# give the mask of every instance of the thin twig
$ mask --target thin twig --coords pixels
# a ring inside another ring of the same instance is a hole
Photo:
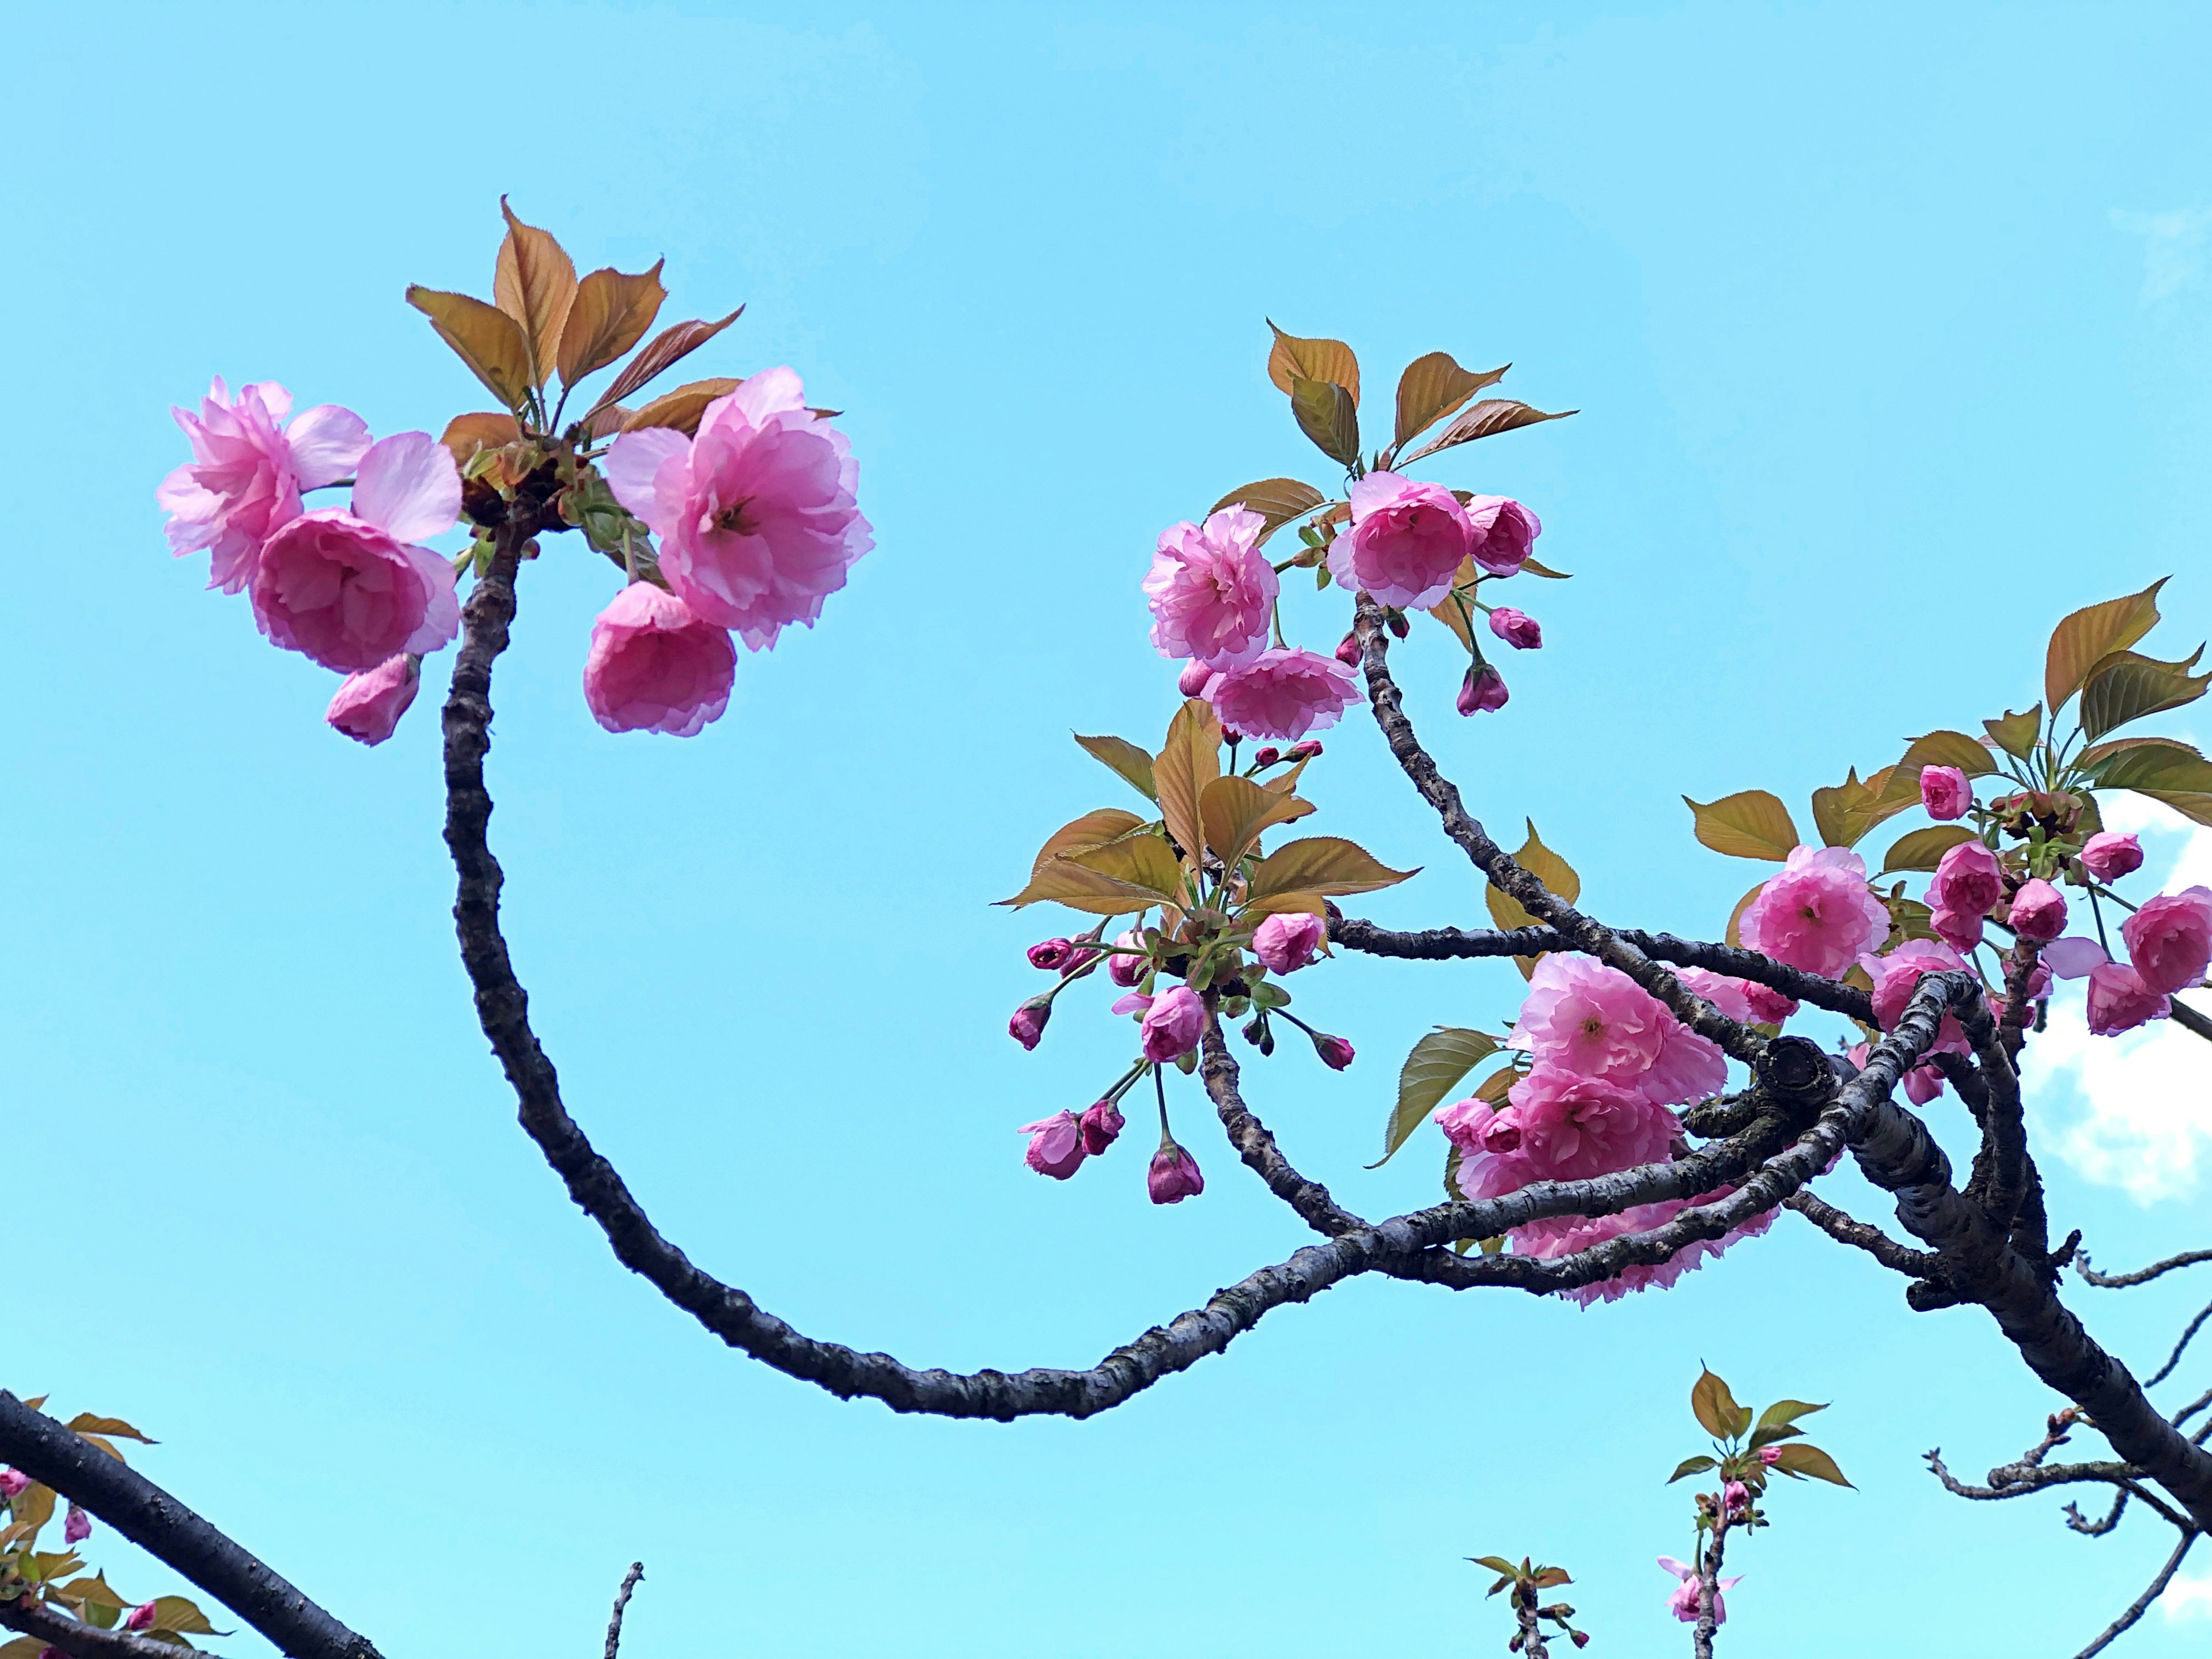
[[[2136,1600],[2097,1638],[2076,1656],[2075,1659],[2091,1659],[2134,1626],[2166,1590],[2200,1533],[2193,1528],[2183,1531],[2179,1541],[2170,1558]]]
[[[2108,1275],[2094,1270],[2087,1252],[2076,1249],[2073,1262],[2084,1282],[2100,1288],[2127,1288],[2147,1283],[2169,1272],[2212,1261],[2212,1249],[2184,1252],[2135,1272]]]
[[[641,1562],[633,1562],[623,1579],[614,1601],[605,1644],[604,1659],[617,1659],[625,1612],[635,1588],[643,1577],[644,1570]]]

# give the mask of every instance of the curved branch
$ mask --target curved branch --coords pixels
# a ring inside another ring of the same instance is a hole
[[[2122,1518],[2132,1492],[2124,1487],[2115,1494],[2112,1508],[2103,1520],[2094,1522],[2085,1519],[2075,1504],[2069,1503],[2063,1506],[2063,1511],[2069,1528],[2084,1536],[2103,1536],[2112,1531]]]
[[[1272,1133],[1249,1110],[1239,1093],[1239,1068],[1229,1052],[1214,1009],[1209,1005],[1202,1041],[1201,1077],[1231,1141],[1245,1164],[1314,1231],[1332,1238],[1370,1224],[1363,1218],[1337,1204],[1327,1187],[1300,1174],[1280,1152]]]
[[[2072,1261],[2084,1282],[2100,1288],[2126,1288],[2147,1283],[2171,1271],[2212,1261],[2212,1249],[2184,1252],[2137,1271],[2108,1275],[2094,1270],[2087,1252],[2077,1250]]]
[[[46,1415],[31,1409],[10,1392],[0,1389],[0,1457],[73,1501],[219,1600],[294,1659],[379,1659],[375,1647],[307,1597],[302,1592],[167,1492]]]
[[[11,1601],[0,1601],[0,1626],[17,1631],[76,1659],[178,1659],[185,1650],[169,1642],[125,1630],[111,1631],[63,1613],[46,1603],[32,1601],[27,1595]]]
[[[2196,1315],[2183,1332],[2168,1358],[2158,1370],[2145,1380],[2145,1388],[2155,1386],[2172,1373],[2190,1343],[2212,1316],[2212,1305],[2209,1305]]]
[[[1802,1215],[1831,1238],[1865,1252],[1886,1267],[1918,1279],[1929,1279],[1939,1276],[1941,1265],[1938,1256],[1907,1247],[1869,1224],[1863,1223],[1806,1191],[1801,1191],[1786,1200],[1784,1206]]]
[[[2185,1529],[2170,1558],[2142,1594],[2100,1636],[2077,1655],[2075,1659],[2092,1659],[2136,1624],[2166,1590],[2197,1539],[2203,1534],[2197,1530]]]

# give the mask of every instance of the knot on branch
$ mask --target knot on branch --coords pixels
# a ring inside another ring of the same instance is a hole
[[[1783,1036],[1771,1039],[1755,1063],[1754,1073],[1761,1094],[1795,1119],[1810,1119],[1832,1099],[1837,1079],[1828,1055],[1815,1043],[1802,1036]]]

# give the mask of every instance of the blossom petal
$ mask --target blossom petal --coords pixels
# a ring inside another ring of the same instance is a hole
[[[356,412],[336,404],[321,404],[303,411],[286,428],[284,435],[297,484],[304,490],[337,483],[354,471],[370,445],[369,431],[364,421]]]
[[[2105,949],[2094,940],[2082,936],[2067,936],[2053,941],[2044,948],[2041,959],[2055,976],[2069,980],[2085,977],[2096,968],[2111,960]]]
[[[613,494],[624,508],[659,531],[661,520],[654,484],[656,477],[665,462],[690,450],[691,441],[684,433],[670,428],[647,428],[619,434],[602,463],[602,471]]]
[[[360,459],[352,506],[354,515],[381,529],[401,543],[416,543],[451,528],[459,518],[462,484],[451,452],[424,431],[396,434],[370,446]]]

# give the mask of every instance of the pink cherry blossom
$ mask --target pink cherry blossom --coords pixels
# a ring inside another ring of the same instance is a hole
[[[1668,1556],[1657,1557],[1658,1565],[1682,1581],[1667,1599],[1667,1605],[1680,1622],[1695,1623],[1701,1616],[1702,1579],[1696,1570]],[[1741,1582],[1741,1575],[1718,1580],[1713,1595],[1713,1608],[1716,1625],[1726,1622],[1723,1592]]]
[[[453,641],[459,628],[453,568],[443,556],[417,544],[453,526],[460,504],[460,480],[449,451],[425,433],[410,431],[380,440],[361,457],[350,511],[328,507],[304,513],[278,529],[264,544],[251,574],[249,591],[258,624],[271,641],[343,673],[364,672],[403,653],[424,655]]]
[[[1470,556],[1490,574],[1503,576],[1516,573],[1529,555],[1542,527],[1535,514],[1518,501],[1498,496],[1472,495],[1464,508],[1470,526]]]
[[[1051,1002],[1048,996],[1038,996],[1027,1000],[1019,1006],[1009,1020],[1009,1034],[1026,1050],[1032,1050],[1037,1046],[1050,1016]]]
[[[171,410],[191,444],[194,459],[170,473],[157,490],[157,501],[171,516],[166,535],[178,556],[204,548],[210,550],[210,586],[235,593],[247,586],[266,538],[302,511],[302,491],[337,483],[355,469],[369,447],[368,429],[357,415],[340,406],[325,404],[304,411],[285,427],[279,426],[291,406],[290,394],[276,382],[244,386],[234,401],[218,376],[196,416],[180,408]]]
[[[1368,473],[1352,485],[1348,497],[1352,524],[1331,543],[1328,567],[1340,587],[1368,592],[1381,605],[1404,609],[1428,607],[1444,599],[1475,538],[1468,512],[1449,489],[1437,484],[1407,479],[1389,471]]]
[[[87,1540],[93,1531],[91,1518],[88,1512],[73,1503],[70,1506],[65,1518],[63,1535],[65,1545],[74,1546]]]
[[[2080,860],[2094,880],[2107,884],[2141,867],[2144,857],[2136,835],[2106,831],[2091,836],[2083,845]]]
[[[1745,994],[1753,1018],[1759,1023],[1780,1025],[1797,1012],[1800,1006],[1797,1000],[1774,988],[1756,981],[1747,981]]]
[[[1508,1237],[1515,1252],[1547,1261],[1574,1254],[1629,1233],[1650,1231],[1676,1218],[1690,1201],[1674,1200],[1636,1206],[1615,1215],[1597,1218],[1563,1217],[1528,1224],[1511,1231]],[[1670,1288],[1686,1273],[1698,1269],[1740,1239],[1762,1235],[1772,1223],[1772,1211],[1713,1240],[1693,1241],[1662,1263],[1631,1265],[1608,1279],[1556,1293],[1584,1309],[1648,1290]],[[1693,1200],[1700,1205],[1716,1202],[1734,1189],[1724,1188]]]
[[[1954,766],[1924,765],[1920,775],[1921,800],[1929,817],[1945,821],[1959,819],[1972,804],[1972,788],[1963,769]]]
[[[617,498],[660,538],[659,569],[675,592],[701,619],[735,630],[751,650],[769,648],[784,626],[815,623],[827,595],[844,586],[853,564],[873,546],[872,528],[856,505],[857,468],[845,435],[805,407],[800,378],[787,366],[762,370],[707,407],[694,438],[668,428],[645,428],[618,436],[605,461],[605,476]]]
[[[1280,975],[1292,972],[1313,962],[1324,936],[1322,920],[1304,911],[1273,914],[1261,921],[1254,936],[1253,951],[1271,973]]]
[[[1945,1085],[1945,1080],[1940,1072],[1927,1065],[1917,1065],[1905,1073],[1902,1081],[1908,1100],[1916,1106],[1925,1106],[1940,1096]]]
[[[1751,1498],[1747,1486],[1740,1480],[1730,1480],[1724,1484],[1723,1494],[1724,1510],[1730,1515],[1741,1515],[1751,1508]]]
[[[1662,1043],[1650,1069],[1635,1080],[1635,1085],[1644,1098],[1656,1104],[1672,1105],[1707,1098],[1724,1088],[1727,1078],[1726,1058],[1715,1042],[1695,1033],[1669,1015],[1665,1016]]]
[[[1673,969],[1678,981],[1730,1019],[1749,1023],[1756,1018],[1752,1009],[1750,996],[1751,982],[1699,968],[1689,967]]]
[[[1510,699],[1510,691],[1502,676],[1494,665],[1484,661],[1469,666],[1455,699],[1455,710],[1463,716],[1472,716],[1479,713],[1494,712],[1505,705]]]
[[[1535,620],[1514,607],[1497,606],[1489,613],[1489,627],[1494,635],[1516,649],[1539,649],[1542,643],[1540,625]]]
[[[1116,985],[1126,988],[1134,987],[1144,976],[1147,964],[1143,939],[1137,932],[1131,930],[1118,936],[1112,943],[1120,949],[1108,957],[1107,970],[1109,977]]]
[[[1963,970],[1966,966],[1961,956],[1949,945],[1936,941],[1915,939],[1904,941],[1885,956],[1861,955],[1858,963],[1873,979],[1872,1003],[1877,1023],[1885,1031],[1894,1027],[1920,979],[1931,972]],[[1945,1014],[1933,1050],[1966,1053],[1969,1046],[1956,1017]]]
[[[2093,968],[2087,975],[2087,1018],[2089,1030],[2094,1035],[2112,1036],[2139,1026],[2153,1019],[2168,1018],[2172,1007],[2169,996],[2151,990],[2134,968],[2107,962]]]
[[[1969,840],[1948,849],[1941,858],[1929,890],[1928,901],[1932,908],[1951,911],[1963,919],[1984,917],[2004,896],[2003,869],[1995,854],[1979,840]]]
[[[1194,1159],[1188,1152],[1172,1141],[1164,1141],[1152,1158],[1147,1175],[1148,1194],[1155,1205],[1177,1204],[1186,1198],[1203,1194],[1205,1181]]]
[[[1079,1118],[1085,1152],[1094,1156],[1103,1152],[1113,1143],[1125,1126],[1126,1120],[1110,1100],[1102,1100],[1085,1109]]]
[[[155,1601],[149,1601],[131,1609],[125,1621],[125,1628],[133,1632],[145,1632],[152,1628],[159,1612]]]
[[[1141,584],[1153,617],[1152,641],[1162,656],[1188,659],[1210,667],[1226,668],[1249,664],[1265,648],[1279,586],[1278,576],[1257,543],[1266,522],[1260,514],[1234,505],[1211,514],[1200,526],[1184,520],[1161,533],[1152,566]]]
[[[32,1479],[14,1468],[0,1469],[0,1499],[12,1500],[21,1495],[33,1484]]]
[[[1831,978],[1840,976],[1861,952],[1875,948],[1888,934],[1887,910],[1867,889],[1864,860],[1846,848],[1798,847],[1790,852],[1784,871],[1764,884],[1739,920],[1740,936],[1746,946],[1790,966]]]
[[[1140,1025],[1140,1048],[1145,1059],[1157,1065],[1172,1061],[1197,1048],[1205,1024],[1205,1008],[1200,998],[1187,986],[1177,984],[1155,998],[1144,1015]]]
[[[734,684],[736,650],[726,629],[702,620],[676,594],[642,580],[628,585],[601,612],[593,623],[583,676],[585,701],[597,721],[609,732],[648,731],[681,737],[693,736],[726,711]]]
[[[1224,726],[1249,736],[1288,740],[1303,738],[1308,732],[1331,726],[1360,696],[1349,672],[1334,659],[1303,649],[1271,648],[1262,652],[1249,664],[1211,676],[1204,693]]]
[[[1179,693],[1186,698],[1202,696],[1216,670],[1210,665],[1194,660],[1186,664],[1178,674],[1177,687]]]
[[[2009,923],[2021,940],[2035,945],[2056,939],[2064,931],[2068,917],[2067,900],[2048,882],[2036,878],[2024,884],[2012,899],[2009,912]]]
[[[335,695],[326,712],[326,722],[339,732],[367,745],[374,746],[387,739],[415,699],[420,683],[419,659],[404,652],[365,672],[350,675]]]
[[[2212,956],[2212,890],[2197,885],[2173,894],[2162,894],[2148,901],[2122,924],[2121,931],[2132,964],[2146,987],[2154,994],[2168,994],[2202,983]]]
[[[1554,951],[1541,957],[1535,969],[1508,1044],[1530,1051],[1537,1060],[1587,1076],[1632,1084],[1656,1061],[1672,1018],[1662,1005],[1618,970],[1572,953]]]
[[[1479,1097],[1472,1097],[1437,1109],[1433,1117],[1449,1139],[1468,1157],[1484,1156],[1501,1157],[1516,1152],[1523,1141],[1518,1111],[1510,1105],[1501,1110]]]
[[[1540,1058],[1528,1073],[1513,1085],[1508,1093],[1522,1136],[1519,1149],[1544,1179],[1577,1179],[1664,1159],[1678,1125],[1672,1113],[1648,1100],[1634,1087],[1577,1073]]]
[[[1080,1121],[1075,1113],[1065,1110],[1048,1118],[1022,1126],[1018,1132],[1032,1136],[1024,1156],[1030,1169],[1060,1181],[1068,1179],[1087,1155]]]
[[[1964,914],[1937,905],[1930,912],[1929,927],[1943,941],[1960,952],[1970,952],[1983,941],[1985,917],[1979,912]]]

